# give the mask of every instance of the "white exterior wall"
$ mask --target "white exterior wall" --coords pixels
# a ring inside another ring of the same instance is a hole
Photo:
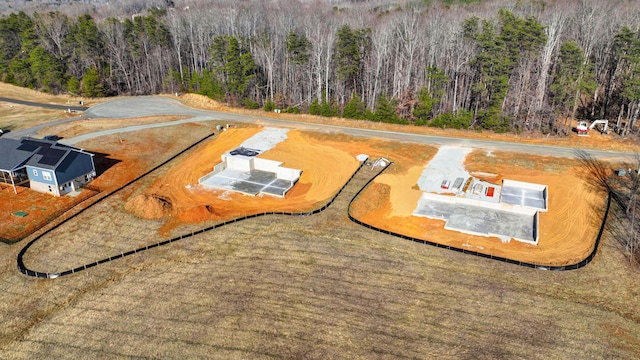
[[[293,168],[278,167],[276,173],[277,178],[294,182],[298,180],[300,178],[302,170],[292,169]]]
[[[58,186],[38,182],[34,181],[30,181],[30,188],[35,191],[42,193],[49,194],[56,196],[60,196],[61,195],[57,187]]]
[[[93,180],[95,175],[92,174],[88,174],[90,179],[86,180],[84,175],[76,178],[71,181],[61,184],[59,184],[59,196],[61,196],[84,187],[88,183]]]
[[[250,158],[242,156],[228,156],[226,159],[227,167],[233,169],[244,171],[249,171],[253,170],[253,158]]]
[[[528,189],[539,191],[543,191],[546,193],[547,186],[545,185],[538,184],[518,181],[505,179],[503,181],[503,187],[512,187]]]
[[[271,160],[259,158],[253,158],[253,165],[255,170],[259,170],[264,171],[276,173],[280,166],[281,166],[282,162]]]

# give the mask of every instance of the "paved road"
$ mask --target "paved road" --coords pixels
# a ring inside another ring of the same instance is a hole
[[[41,107],[51,109],[57,109],[79,111],[84,111],[88,109],[88,107],[82,106],[74,106],[64,105],[52,104],[32,102],[23,100],[0,97],[0,101],[8,102],[21,105]]]
[[[543,145],[535,145],[519,143],[447,137],[355,128],[321,124],[302,123],[286,120],[214,111],[194,109],[186,106],[175,99],[157,96],[145,96],[119,99],[102,103],[88,109],[85,114],[91,118],[122,118],[161,115],[179,115],[192,116],[184,120],[113,129],[83,135],[61,141],[71,144],[97,137],[117,133],[140,130],[145,128],[171,126],[187,122],[192,122],[216,120],[233,122],[256,123],[264,125],[275,126],[331,133],[341,133],[359,137],[373,137],[421,144],[458,146],[497,151],[515,152],[548,156],[574,158],[578,149]],[[600,150],[587,150],[592,155],[603,160],[628,161],[634,161],[636,154],[630,153]]]
[[[81,115],[77,117],[68,118],[55,121],[39,125],[29,128],[11,131],[3,135],[3,137],[15,139],[19,139],[23,137],[32,137],[36,135],[39,130],[49,127],[81,119],[85,117],[85,115]],[[88,107],[80,106],[73,106],[39,103],[15,99],[0,97],[0,101],[29,106],[44,107],[42,108],[69,110],[70,109],[74,111],[84,111],[88,109]]]

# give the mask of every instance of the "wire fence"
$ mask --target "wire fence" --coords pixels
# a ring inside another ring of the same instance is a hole
[[[17,266],[20,272],[31,277],[51,279],[76,273],[115,260],[143,252],[154,248],[163,246],[232,224],[254,218],[270,215],[299,216],[309,216],[320,213],[330,207],[352,180],[365,165],[366,161],[361,162],[360,165],[333,197],[322,207],[306,212],[268,211],[240,217],[229,220],[188,233],[179,235],[170,239],[141,247],[111,256],[70,269],[64,271],[51,273],[32,270],[26,267],[24,263],[24,257],[29,248],[40,239],[49,233],[93,206],[151,173],[214,135],[210,134],[152,169],[94,202],[48,230],[29,242],[20,252],[17,257]],[[374,180],[391,166],[394,162],[390,162],[362,186],[348,203],[348,218],[353,222],[366,228],[395,237],[423,244],[476,256],[504,262],[520,266],[545,270],[562,271],[578,269],[583,267],[590,263],[596,255],[607,222],[612,196],[608,195],[604,214],[600,228],[592,251],[586,258],[576,264],[557,266],[532,263],[507,258],[442,244],[397,233],[367,224],[357,219],[351,215],[351,208],[353,203],[360,195]]]
[[[348,205],[348,218],[355,223],[372,230],[403,239],[423,244],[476,256],[504,262],[521,266],[543,270],[562,271],[579,269],[585,266],[591,262],[595,256],[599,247],[600,242],[606,226],[611,203],[611,194],[608,194],[605,210],[598,234],[595,241],[593,249],[586,258],[574,264],[558,266],[532,263],[516,260],[475,251],[451,246],[423,239],[416,238],[379,228],[365,223],[357,219],[351,215],[351,208],[353,203],[366,188],[381,174],[394,163],[391,162],[372,178],[357,192]]]
[[[74,268],[59,272],[44,272],[28,269],[24,263],[24,257],[29,248],[37,241],[47,234],[63,224],[81,214],[86,208],[51,228],[27,244],[19,253],[17,259],[17,266],[20,272],[31,277],[52,279],[77,273],[96,266],[102,264],[149,250],[157,247],[164,246],[185,239],[192,238],[197,235],[217,229],[227,225],[258,217],[269,215],[304,216],[310,216],[321,212],[330,207],[365,164],[364,160],[346,182],[327,203],[319,208],[306,212],[296,212],[270,211],[239,217],[181,235],[172,238],[164,241],[141,247],[92,262]],[[98,202],[114,194],[122,189],[147,175],[175,158],[199,143],[209,138],[212,134],[179,153],[141,176],[121,187],[90,205],[92,206]]]

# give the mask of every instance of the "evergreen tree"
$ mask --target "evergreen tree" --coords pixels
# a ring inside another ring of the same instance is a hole
[[[398,123],[399,120],[395,112],[395,107],[393,103],[385,96],[381,94],[377,99],[373,120],[379,122],[394,123]]]
[[[632,102],[640,100],[640,30],[636,33],[629,28],[625,26],[620,31],[615,38],[614,47],[616,54],[622,61],[623,68],[628,70],[622,72],[622,78],[623,86],[622,95],[628,102]]]
[[[98,69],[94,67],[88,70],[85,74],[82,80],[82,87],[84,95],[91,98],[96,97],[100,97],[104,95],[102,86],[100,82],[100,77]]]
[[[22,11],[17,14],[12,14],[0,20],[0,75],[4,75],[4,81],[20,86],[35,88],[36,84],[32,75],[28,56],[37,44],[34,29],[34,24],[31,18]]]
[[[43,48],[40,46],[36,46],[29,54],[30,69],[34,80],[35,86],[49,92],[58,93],[62,88],[63,77],[62,74],[61,64]]]
[[[319,103],[318,102],[317,98],[314,98],[309,108],[309,114],[314,115],[321,115],[321,107]]]
[[[71,54],[69,62],[71,71],[75,75],[84,74],[84,72],[93,67],[97,69],[102,69],[104,65],[104,56],[106,53],[102,37],[94,20],[90,15],[85,14],[78,17],[76,21],[71,28],[70,35],[66,38],[67,42],[66,46],[70,49]]]
[[[216,36],[213,43],[210,48],[212,61],[212,67],[221,79],[226,89],[227,98],[236,97],[242,98],[247,95],[247,90],[251,82],[256,76],[256,66],[252,56],[248,49],[234,36]]]
[[[309,51],[312,45],[311,43],[304,34],[299,34],[292,29],[287,35],[286,42],[286,49],[292,63],[296,65],[300,65],[308,63],[309,59]]]
[[[336,105],[335,105],[323,98],[322,105],[321,103],[320,110],[320,115],[324,116],[325,117],[334,117],[338,115],[338,109]]]
[[[269,99],[268,98],[264,105],[263,110],[266,112],[272,112],[275,108],[275,104]]]
[[[80,82],[76,77],[72,76],[68,79],[67,83],[66,88],[67,86],[67,91],[73,95],[78,95],[80,92]]]
[[[338,30],[337,35],[335,58],[337,65],[337,78],[342,81],[347,89],[353,92],[358,92],[358,81],[360,80],[364,65],[364,59],[370,48],[370,29],[362,29],[354,31],[349,25],[345,25]]]
[[[569,41],[562,44],[558,58],[554,77],[550,89],[550,99],[555,108],[562,114],[566,116],[571,115],[576,92],[580,90],[580,82],[581,76],[584,71],[584,57],[583,52],[574,41]]]
[[[366,106],[359,95],[354,94],[343,110],[343,117],[351,119],[364,119],[365,117]]]

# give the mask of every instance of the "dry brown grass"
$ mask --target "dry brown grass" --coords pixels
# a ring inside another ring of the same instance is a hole
[[[38,135],[43,136],[54,134],[62,138],[69,138],[88,133],[131,126],[174,121],[185,118],[181,116],[154,116],[152,117],[126,118],[106,119],[88,119],[80,120],[48,127],[38,132]]]
[[[0,97],[10,98],[42,103],[64,105],[77,105],[79,101],[83,101],[89,105],[91,105],[101,101],[101,99],[90,99],[82,97],[67,95],[53,95],[26,88],[20,87],[5,83],[0,82]]]
[[[5,102],[0,102],[0,128],[5,129],[14,130],[27,128],[61,119],[78,116],[78,113],[67,113],[63,110],[51,109],[46,109],[38,107],[22,105]],[[80,100],[87,106],[91,106],[107,100],[109,98],[90,99],[75,96],[65,95],[52,95],[33,90],[12,85],[0,82],[0,97],[16,99],[40,103],[62,105],[69,105],[76,106]]]
[[[77,116],[77,114],[69,114],[61,110],[45,109],[36,107],[0,102],[0,128],[3,129],[15,130],[32,127],[38,125],[47,123],[65,118]]]
[[[637,358],[640,352],[639,284],[637,273],[630,269],[617,251],[605,244],[594,263],[581,270],[569,272],[545,272],[460,254],[389,237],[352,224],[343,216],[352,194],[374,172],[364,171],[330,209],[312,218],[265,217],[230,225],[199,236],[55,280],[33,280],[16,273],[12,261],[20,247],[9,247],[0,252],[0,277],[5,289],[0,295],[1,312],[0,349],[7,358],[42,357],[176,357],[263,358],[481,358]],[[71,225],[47,241],[51,245],[34,255],[35,264],[54,264],[56,258],[96,254],[101,243],[96,239],[70,238],[69,233],[82,235],[83,231]],[[105,231],[114,225],[106,204],[87,226]],[[71,243],[92,242],[92,246],[72,250]],[[108,243],[113,237],[103,237],[102,243]]]

